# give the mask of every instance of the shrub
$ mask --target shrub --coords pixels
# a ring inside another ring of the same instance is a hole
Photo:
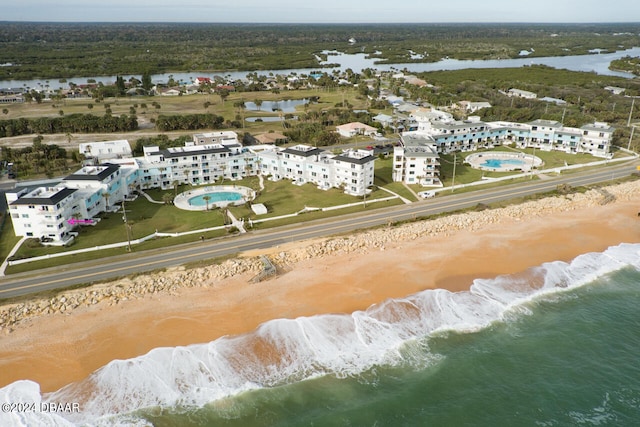
[[[43,246],[38,238],[30,238],[25,240],[25,247],[32,249],[33,248],[38,248]]]

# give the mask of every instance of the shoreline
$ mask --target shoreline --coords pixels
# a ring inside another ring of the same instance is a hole
[[[221,265],[190,270],[176,269],[160,275],[147,275],[74,291],[57,298],[70,298],[70,294],[89,294],[103,290],[123,292],[133,289],[136,293],[108,296],[93,304],[81,304],[71,309],[19,319],[9,328],[0,329],[0,388],[21,378],[35,380],[45,393],[82,379],[111,360],[132,358],[158,347],[172,347],[212,341],[222,336],[248,333],[267,320],[331,313],[353,313],[390,298],[400,298],[427,289],[468,290],[474,278],[491,278],[498,275],[516,273],[549,261],[568,261],[585,252],[600,252],[611,246],[640,241],[640,220],[636,217],[640,204],[640,180],[585,193],[543,199],[498,209],[460,214],[387,228],[367,231],[344,237],[307,242],[243,254],[241,259],[227,261]],[[260,265],[259,255],[267,255],[287,272],[273,279],[258,283],[249,283]],[[0,307],[0,316],[16,309],[16,305]],[[604,204],[609,195],[615,196],[615,202]]]

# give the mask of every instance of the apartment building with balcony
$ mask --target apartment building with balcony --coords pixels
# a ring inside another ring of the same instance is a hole
[[[79,210],[79,205],[83,201],[78,195],[78,190],[61,185],[52,187],[40,187],[33,189],[24,188],[16,191],[7,191],[6,196],[15,234],[19,236],[38,239],[49,242],[54,241],[63,244],[73,239],[72,231],[73,225],[68,222]]]
[[[86,166],[66,177],[62,181],[65,187],[79,190],[79,195],[83,197],[86,201],[85,205],[87,210],[79,212],[86,218],[91,218],[100,212],[116,210],[119,203],[121,203],[130,192],[123,174],[120,165],[108,163],[103,165],[93,166]]]
[[[470,116],[467,120],[459,121],[454,120],[445,114],[440,114],[435,111],[416,112],[413,117],[418,123],[418,130],[410,133],[431,136],[435,142],[439,153],[448,153],[456,151],[474,151],[481,148],[490,148],[505,144],[516,143],[519,148],[535,148],[545,151],[559,150],[569,153],[588,153],[594,156],[605,158],[610,156],[611,142],[615,129],[606,123],[600,122],[585,125],[579,128],[568,127],[557,121],[539,119],[526,123],[519,123],[502,121],[490,122],[482,122],[478,116]]]
[[[374,167],[375,158],[369,150],[349,150],[337,155],[315,147],[301,144],[283,149],[275,148],[258,152],[261,174],[270,176],[271,180],[290,179],[294,184],[301,185],[311,182],[322,189],[343,188],[346,193],[356,196],[362,196],[367,194],[369,186],[373,185]]]
[[[409,184],[418,184],[424,186],[443,186],[440,177],[440,161],[436,143],[434,139],[426,135],[412,134],[406,134],[401,136],[401,141],[399,146],[394,147],[393,169],[392,173],[394,181]]]

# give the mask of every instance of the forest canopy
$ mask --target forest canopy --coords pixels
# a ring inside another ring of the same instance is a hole
[[[629,24],[343,24],[190,24],[164,23],[52,23],[0,22],[0,80],[15,80],[37,78],[63,78],[129,74],[205,71],[259,70],[321,67],[318,58],[327,59],[322,51],[335,49],[350,53],[363,52],[388,63],[433,62],[446,57],[460,59],[502,59],[519,57],[521,51],[536,46],[529,56],[553,56],[587,54],[592,49],[611,51],[640,45],[637,25]]]

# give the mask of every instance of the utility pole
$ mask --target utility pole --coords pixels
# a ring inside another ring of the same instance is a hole
[[[635,101],[635,97],[633,98],[632,99],[632,104],[630,110],[628,121],[628,122],[627,126],[629,127],[631,126],[631,122],[634,106]]]
[[[628,144],[627,150],[630,150],[630,148],[632,141],[635,128],[635,125],[631,127],[631,131]]]
[[[452,187],[451,191],[453,192],[454,191],[455,177],[456,168],[457,158],[457,153],[454,152],[454,161],[453,170],[452,183]]]
[[[530,179],[533,179],[534,174],[535,158],[536,147],[534,145],[533,150],[533,154],[531,168],[531,172]]]
[[[131,243],[130,226],[127,221],[125,206],[124,199],[122,202],[123,217],[123,221],[125,226],[127,237],[128,246],[127,247],[128,252],[131,252]]]

